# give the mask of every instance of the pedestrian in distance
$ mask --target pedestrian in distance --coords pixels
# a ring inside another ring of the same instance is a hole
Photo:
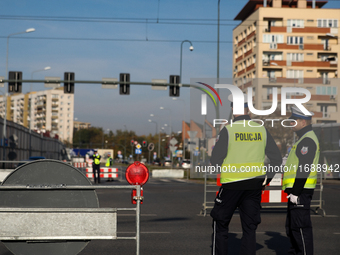
[[[113,164],[113,160],[111,156],[111,153],[107,153],[107,160],[105,166],[107,167],[111,167]],[[110,182],[114,181],[113,180],[112,176],[111,178],[110,176],[107,181]]]
[[[312,226],[310,214],[310,206],[312,198],[317,181],[317,169],[319,161],[320,148],[318,138],[312,129],[311,122],[313,113],[309,116],[304,114],[300,109],[292,106],[292,115],[290,119],[296,120],[291,122],[292,128],[298,137],[298,141],[294,144],[288,156],[285,166],[282,189],[287,193],[289,198],[287,207],[286,230],[287,235],[291,243],[289,254],[294,254],[313,255],[313,239]]]
[[[93,171],[94,183],[100,183],[100,164],[101,156],[99,154],[97,149],[94,149],[94,154],[92,156],[93,163],[92,164]]]
[[[256,230],[261,221],[260,215],[261,201],[261,193],[264,188],[271,180],[275,173],[266,172],[264,166],[265,156],[266,154],[272,167],[280,166],[282,162],[281,154],[273,138],[266,128],[254,122],[248,122],[251,120],[248,114],[248,104],[245,102],[243,115],[235,115],[231,124],[222,128],[217,138],[210,161],[213,166],[219,166],[221,170],[220,180],[222,185],[214,201],[214,206],[210,214],[213,219],[212,250],[212,255],[224,255],[228,254],[228,226],[236,209],[238,208],[240,216],[243,234],[241,240],[240,254],[245,255],[256,255]],[[247,168],[253,168],[258,170],[250,171],[242,171]],[[227,98],[232,102],[232,97]]]

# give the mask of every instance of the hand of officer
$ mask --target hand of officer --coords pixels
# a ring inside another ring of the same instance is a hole
[[[291,202],[291,203],[296,204],[298,204],[298,196],[291,194],[286,197],[289,198]]]

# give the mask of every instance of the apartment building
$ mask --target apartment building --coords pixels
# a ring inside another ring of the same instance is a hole
[[[250,0],[234,19],[242,21],[233,31],[233,38],[234,42],[233,49],[234,54],[233,61],[233,76],[235,84],[245,92],[252,86],[253,91],[254,105],[256,109],[267,109],[271,107],[274,87],[278,87],[278,99],[280,103],[280,87],[301,87],[309,90],[311,94],[311,100],[305,104],[307,109],[314,112],[313,123],[340,122],[340,115],[338,107],[340,103],[339,91],[340,87],[338,58],[340,53],[339,36],[339,25],[340,9],[329,9],[323,8],[327,1],[286,0]],[[292,93],[287,97],[294,98],[303,98],[304,94]]]
[[[91,123],[85,122],[76,121],[77,118],[75,118],[74,125],[74,131],[77,131],[81,129],[89,129],[91,127]]]
[[[26,127],[36,131],[45,133],[45,132],[49,131],[51,135],[58,135],[60,140],[66,140],[72,143],[73,137],[74,94],[64,94],[63,88],[59,88],[44,91],[31,92],[26,94],[14,94],[7,97],[7,120],[13,121]],[[2,117],[4,117],[5,108],[4,105],[4,98],[0,96],[0,112]]]

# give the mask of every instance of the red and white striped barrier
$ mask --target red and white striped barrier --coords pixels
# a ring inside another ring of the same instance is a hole
[[[87,163],[85,162],[79,163],[81,162],[74,162],[73,165],[74,167],[79,168],[83,168],[87,167]]]
[[[287,200],[287,195],[282,189],[281,191],[282,181],[282,174],[276,174],[270,183],[266,186],[266,190],[262,191],[261,203],[287,203],[288,199]],[[217,186],[222,186],[221,182],[220,181],[220,176],[218,173],[217,178]],[[218,192],[217,190],[216,195],[217,197]]]
[[[287,195],[281,188],[282,184],[282,174],[276,174],[270,183],[267,185],[266,190],[265,189],[262,193],[261,203],[286,203],[288,202]],[[279,188],[279,189],[277,188],[278,186]]]
[[[118,178],[118,168],[101,167],[100,170],[100,178]],[[89,178],[94,178],[93,175],[93,169],[91,168],[86,168],[86,177]]]

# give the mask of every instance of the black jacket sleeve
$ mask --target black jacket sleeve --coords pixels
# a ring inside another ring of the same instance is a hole
[[[227,155],[228,149],[228,142],[229,136],[228,131],[224,126],[217,137],[215,145],[210,159],[211,165],[216,166],[216,165],[221,166],[224,160]]]
[[[267,138],[266,145],[265,153],[270,161],[269,165],[273,167],[277,166],[281,166],[282,162],[282,159],[280,151],[273,138],[270,133],[266,129],[267,134]],[[272,179],[277,172],[273,171],[267,171],[267,180],[266,184],[268,184]]]
[[[302,192],[306,181],[310,173],[311,164],[312,164],[316,153],[317,147],[315,143],[311,138],[307,137],[306,137],[299,143],[296,149],[295,153],[299,160],[299,164],[297,169],[295,181],[293,187],[291,191],[291,193],[297,196],[299,196]]]

